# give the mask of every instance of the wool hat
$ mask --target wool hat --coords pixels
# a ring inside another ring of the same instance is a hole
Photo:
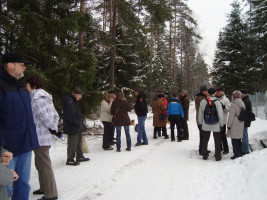
[[[114,94],[115,93],[114,90],[110,90],[109,89],[108,94]]]
[[[245,95],[248,94],[247,90],[245,89],[240,89],[240,92]]]
[[[216,89],[214,88],[209,88],[208,91],[209,94],[212,95],[216,92]]]
[[[200,92],[207,91],[208,90],[207,85],[202,85],[200,88]]]
[[[215,90],[217,91],[224,91],[223,88],[220,87]]]
[[[83,94],[84,93],[80,88],[76,86],[76,88],[75,86],[72,92],[74,94]]]
[[[175,93],[171,96],[175,97],[179,96]]]
[[[13,63],[20,63],[29,64],[29,62],[27,61],[19,54],[11,52],[7,53],[5,53],[2,57],[2,64]]]
[[[158,90],[158,93],[163,93],[165,91],[162,90]]]
[[[165,96],[162,94],[158,94],[158,98],[161,98]]]

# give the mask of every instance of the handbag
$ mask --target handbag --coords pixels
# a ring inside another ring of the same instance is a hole
[[[165,115],[161,113],[159,115],[159,120],[164,120],[165,119]]]
[[[82,152],[85,153],[89,153],[89,148],[84,136],[82,136]]]

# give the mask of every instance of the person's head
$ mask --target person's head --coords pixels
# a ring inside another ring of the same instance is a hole
[[[163,98],[165,96],[162,94],[158,94],[157,97],[159,98]]]
[[[207,85],[202,85],[200,88],[200,93],[202,93],[207,96],[208,94],[208,90]]]
[[[138,87],[137,89],[134,90],[135,96],[138,96],[141,91]]]
[[[187,90],[183,89],[180,91],[180,95],[178,96],[183,97],[187,95]]]
[[[105,98],[105,100],[109,101],[112,100],[113,100],[114,96],[113,94],[109,93],[108,93]]]
[[[125,95],[123,91],[121,90],[119,90],[118,95],[118,99],[124,99],[125,97]]]
[[[164,91],[162,90],[158,90],[157,94],[164,94]]]
[[[43,86],[42,82],[40,78],[36,76],[33,76],[29,78],[26,80],[26,86],[27,90],[31,93],[31,91],[35,89],[39,89],[43,87]]]
[[[216,89],[214,88],[209,88],[208,90],[208,94],[211,96],[215,96],[216,94]]]
[[[83,95],[83,91],[78,87],[76,85],[76,88],[75,86],[72,92],[72,93],[76,100],[77,101],[81,100]]]
[[[19,79],[23,77],[24,76],[24,72],[26,69],[26,68],[25,64],[28,64],[28,62],[24,60],[24,59],[20,54],[12,53],[7,53],[2,56],[2,65],[3,67],[8,73],[10,75],[17,79]]]
[[[178,95],[175,93],[174,92],[172,96],[174,97],[172,98],[177,98]]]
[[[243,98],[248,95],[248,91],[246,89],[242,89],[240,90],[241,94],[241,98]]]
[[[241,98],[241,92],[237,90],[233,92],[233,99],[240,98]]]
[[[216,94],[219,98],[220,97],[224,94],[223,88],[220,87],[216,89]]]

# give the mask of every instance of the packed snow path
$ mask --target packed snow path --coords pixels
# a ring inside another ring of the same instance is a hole
[[[214,156],[214,146],[213,137],[211,134],[209,145],[210,154],[209,158],[206,162],[198,154],[198,148],[199,138],[198,131],[195,121],[195,112],[193,104],[191,104],[189,118],[189,128],[190,140],[181,142],[172,142],[161,137],[157,139],[153,139],[152,113],[149,113],[146,123],[146,129],[149,141],[149,145],[134,147],[137,134],[131,126],[132,152],[125,151],[126,143],[124,131],[122,129],[122,152],[116,152],[115,144],[113,151],[104,151],[102,148],[102,137],[98,136],[88,136],[87,140],[90,150],[90,154],[84,154],[92,160],[83,163],[79,166],[66,166],[66,138],[63,142],[59,141],[51,148],[50,152],[58,189],[59,193],[59,199],[64,200],[118,200],[122,199],[127,200],[175,200],[179,199],[184,200],[232,200],[236,199],[249,200],[267,200],[267,193],[266,189],[267,183],[267,150],[257,151],[236,160],[231,160],[232,152],[232,146],[229,138],[228,142],[230,149],[230,153],[223,156],[222,161],[216,162]],[[249,130],[250,138],[254,133],[255,137],[267,136],[267,123],[263,120],[257,119]],[[31,192],[39,188],[38,177],[33,160],[32,169],[31,184],[32,188]],[[37,199],[38,196],[30,194],[30,200]],[[131,119],[136,119],[135,113],[131,113]],[[168,127],[168,133],[170,136],[170,130]]]

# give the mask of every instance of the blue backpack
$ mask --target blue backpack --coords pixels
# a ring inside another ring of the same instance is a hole
[[[209,102],[206,98],[207,103],[205,108],[204,111],[204,120],[206,124],[211,125],[217,124],[219,120],[218,117],[217,109],[215,103],[213,102],[217,101],[216,99]]]

